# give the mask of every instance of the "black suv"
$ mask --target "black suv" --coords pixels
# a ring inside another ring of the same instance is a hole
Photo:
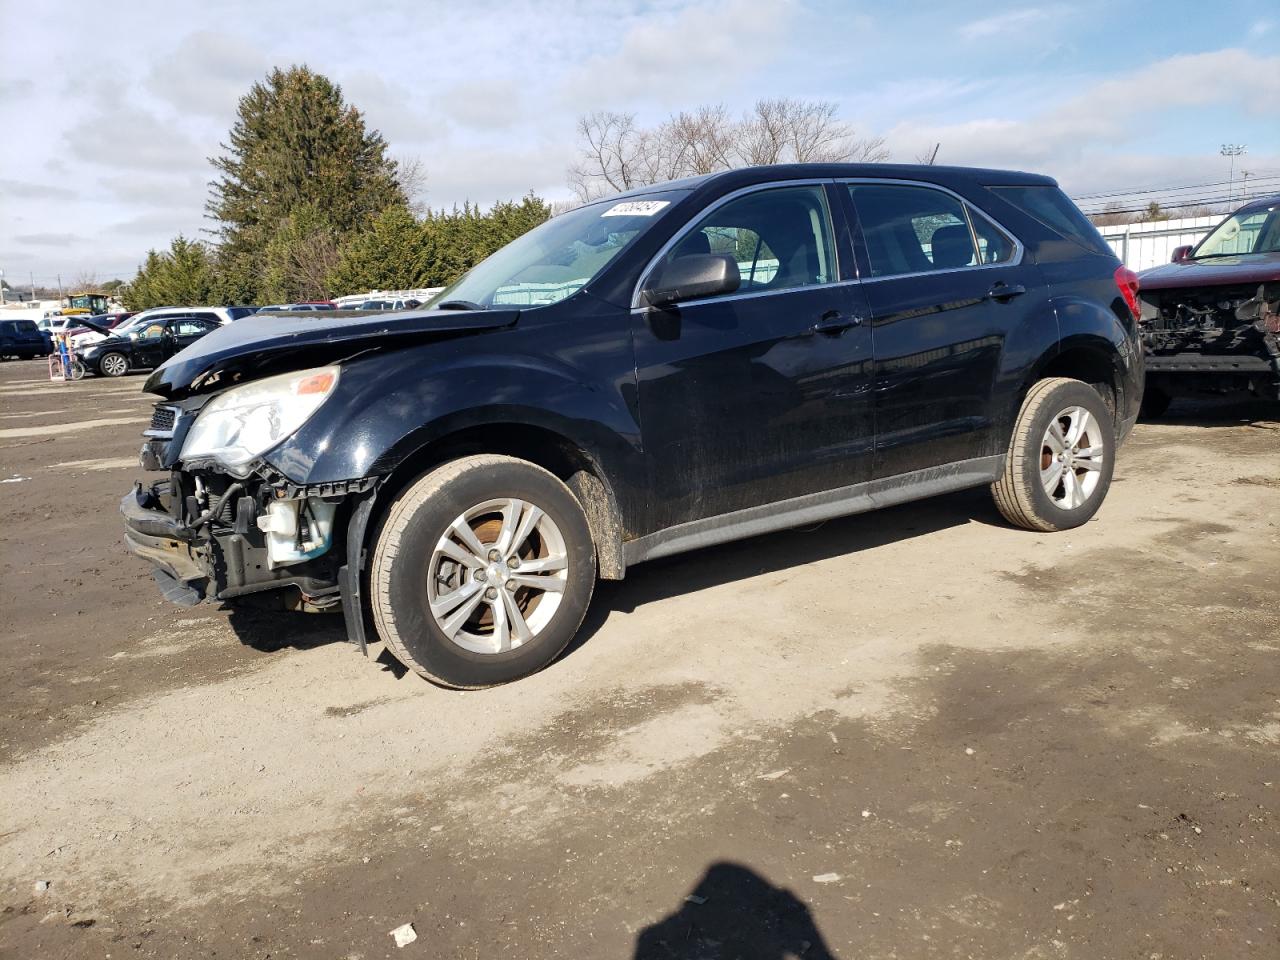
[[[1043,532],[1075,527],[1092,517],[1109,489],[1117,448],[1137,418],[1143,381],[1135,280],[1050,178],[1004,171],[887,165],[798,165],[751,168],[659,185],[564,212],[497,252],[419,310],[356,318],[250,318],[215,331],[153,372],[145,388],[161,396],[141,459],[169,477],[125,496],[122,506],[130,549],[151,561],[165,596],[183,604],[281,589],[296,609],[342,608],[350,639],[364,647],[368,619],[393,653],[421,676],[467,689],[512,680],[552,662],[580,627],[597,577],[615,579],[646,559],[987,483],[1002,514],[1017,526]]]
[[[20,359],[29,359],[39,356],[43,356],[48,353],[47,345],[35,322],[30,320],[0,320],[0,360],[11,356]]]

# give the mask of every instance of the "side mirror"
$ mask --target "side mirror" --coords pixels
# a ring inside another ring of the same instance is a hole
[[[663,307],[683,301],[735,292],[740,286],[740,273],[735,259],[729,254],[691,254],[673,260],[656,276],[651,286],[643,292],[644,301],[651,307]]]
[[[1176,263],[1183,262],[1189,259],[1189,257],[1194,245],[1182,245],[1173,250],[1171,258],[1171,262]]]

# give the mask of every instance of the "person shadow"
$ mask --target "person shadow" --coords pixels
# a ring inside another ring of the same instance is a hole
[[[751,868],[730,861],[713,863],[677,910],[639,932],[635,943],[634,960],[784,960],[836,960],[806,905],[789,890],[775,886]]]

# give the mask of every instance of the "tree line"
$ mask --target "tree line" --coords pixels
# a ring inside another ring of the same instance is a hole
[[[494,251],[552,216],[552,208],[533,194],[484,209],[468,203],[450,210],[421,210],[413,199],[423,175],[416,163],[402,164],[389,157],[387,142],[344,97],[340,87],[304,65],[274,70],[240,99],[236,119],[217,157],[205,212],[214,225],[209,239],[176,236],[165,250],[151,250],[120,295],[131,310],[162,305],[260,303],[318,300],[375,289],[407,289],[447,285]],[[718,104],[681,112],[652,127],[641,126],[634,115],[603,112],[586,115],[579,121],[579,154],[568,172],[569,185],[581,202],[655,182],[745,165],[811,161],[884,160],[889,155],[881,139],[861,139],[837,116],[835,104],[782,98],[762,100],[739,118]]]
[[[410,195],[419,174],[415,166],[406,167],[389,157],[382,134],[367,128],[361,111],[346,102],[339,86],[304,66],[276,69],[240,100],[236,120],[220,155],[211,160],[216,172],[205,211],[216,226],[211,239],[176,236],[166,250],[151,250],[121,294],[131,310],[169,304],[258,303],[316,300],[374,289],[406,289],[448,285],[478,261],[551,216],[548,204],[531,194],[516,202],[500,202],[486,210],[468,203],[450,210],[415,211]]]

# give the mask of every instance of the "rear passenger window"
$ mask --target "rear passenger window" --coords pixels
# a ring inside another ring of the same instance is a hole
[[[732,200],[708,214],[693,230],[681,238],[663,261],[664,265],[683,256],[702,253],[731,254],[738,264],[741,280],[738,292],[781,290],[831,282],[835,279],[835,261],[831,227],[822,186],[806,186],[760,190]]]
[[[210,331],[216,324],[198,319],[192,318],[182,320],[177,322],[175,331],[176,335],[180,337],[201,335]]]
[[[879,277],[957,269],[979,263],[962,202],[950,195],[930,188],[888,184],[849,184],[848,188],[853,199],[869,257],[872,276]]]
[[[983,264],[995,264],[1007,262],[1013,258],[1016,248],[1014,241],[1006,234],[980,213],[970,207],[968,209],[978,244],[978,261]]]
[[[1066,195],[1058,188],[1045,185],[1030,185],[1026,186],[1000,186],[991,188],[993,192],[1022,210],[1063,237],[1074,241],[1097,253],[1113,256],[1112,250],[1093,225]]]

